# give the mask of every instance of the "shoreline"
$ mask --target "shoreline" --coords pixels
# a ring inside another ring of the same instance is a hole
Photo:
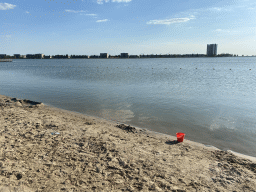
[[[0,94],[0,146],[0,178],[1,182],[0,189],[24,191],[103,191],[190,191],[255,191],[256,185],[256,164],[252,161],[224,151],[185,139],[183,143],[177,143],[175,137],[125,125],[117,128],[119,124],[103,119],[45,105],[39,102],[15,99]]]
[[[165,134],[167,133],[163,133],[155,131],[150,130],[146,128],[141,127],[131,124],[127,124],[122,122],[114,121],[107,119],[101,118],[103,117],[94,116],[82,113],[75,111],[64,109],[59,108],[52,105],[47,105],[46,103],[46,106],[48,106],[52,108],[56,108],[57,109],[62,110],[68,113],[70,112],[71,113],[82,115],[93,118],[98,119],[105,121],[108,121],[114,124],[123,124],[131,126],[136,128],[137,129],[144,130],[149,134],[157,135],[161,135],[164,137],[168,137],[172,140],[176,140],[177,139],[176,136]],[[217,147],[213,145],[208,144],[204,144],[199,142],[187,139],[186,140],[186,136],[185,135],[184,141],[188,142],[190,144],[199,146],[214,150],[226,151],[231,153],[242,158],[245,158],[254,162],[256,162],[256,157],[248,155],[234,151],[230,150],[224,150]]]

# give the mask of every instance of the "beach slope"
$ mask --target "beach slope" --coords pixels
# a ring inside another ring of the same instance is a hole
[[[105,120],[46,106],[41,103],[0,96],[0,191],[74,191],[204,191],[246,191],[251,192],[256,190],[256,163],[250,160],[239,157],[231,153],[195,144],[185,139],[183,143],[177,143],[172,136],[157,134],[145,130],[123,125],[119,125]]]

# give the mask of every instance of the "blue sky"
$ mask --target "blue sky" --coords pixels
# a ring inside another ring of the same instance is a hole
[[[195,53],[206,54],[206,44],[213,43],[218,43],[218,53],[229,53],[243,55],[256,55],[256,0],[216,0],[212,1],[200,0],[0,0],[0,52],[11,55],[15,54],[42,53],[49,55],[61,54],[92,55],[106,52],[112,55],[116,55],[125,52],[132,54],[186,54]]]

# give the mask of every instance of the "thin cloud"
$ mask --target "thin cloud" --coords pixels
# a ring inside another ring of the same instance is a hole
[[[98,15],[96,14],[85,14],[88,16],[94,16],[94,17]]]
[[[104,19],[102,20],[98,20],[95,22],[105,22],[110,21],[108,19]]]
[[[66,12],[73,13],[77,13],[86,12],[83,10],[78,11],[74,10],[65,10]]]
[[[232,8],[228,8],[218,7],[211,7],[213,8],[209,8],[205,11],[209,10],[210,11],[219,12],[223,12],[232,11]]]
[[[0,35],[0,37],[4,38],[5,39],[9,39],[13,36],[9,35]]]
[[[128,3],[132,1],[133,0],[111,0],[112,1],[111,2],[116,3],[114,2],[121,3]],[[97,0],[97,3],[100,4],[106,3],[110,2],[111,1],[110,0]]]
[[[13,9],[17,6],[12,4],[6,3],[0,3],[0,10],[6,10]]]
[[[219,7],[211,7],[213,8],[209,8],[208,10],[215,11],[220,11],[225,10],[223,8]]]
[[[181,12],[174,16],[179,18],[184,17],[190,17],[188,18],[192,17],[190,15],[199,17],[200,15],[207,14],[213,14],[211,13],[217,14],[228,13],[233,11],[237,8],[239,7],[236,6],[231,6],[227,7],[212,7],[204,8],[194,9],[190,9],[186,11]]]
[[[228,29],[218,29],[214,30],[214,31],[220,34],[234,34],[232,35],[241,34],[245,34],[245,31],[240,31],[239,29],[239,31],[231,29],[230,30]]]
[[[112,2],[116,2],[121,3],[121,2],[128,3],[132,1],[133,0],[112,0]]]
[[[224,12],[228,12],[233,11],[235,7],[229,6],[231,7],[211,7],[207,8],[193,9],[189,10],[193,12],[191,13],[197,13],[195,14],[202,13],[207,13],[211,12],[215,13]]]
[[[219,32],[229,32],[227,33],[231,32],[229,30],[217,29],[214,31]]]
[[[103,4],[105,2],[106,3],[110,1],[108,0],[97,0],[97,4]]]
[[[27,14],[30,14],[28,13],[30,12],[26,11]]]
[[[194,18],[173,18],[173,19],[157,20],[151,20],[146,23],[148,24],[152,24],[156,25],[157,24],[168,25],[176,23],[188,22],[189,21]]]

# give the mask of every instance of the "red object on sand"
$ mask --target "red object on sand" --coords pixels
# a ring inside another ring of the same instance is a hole
[[[178,132],[180,133],[176,133],[178,143],[179,142],[183,142],[183,141],[185,134],[183,133]]]

